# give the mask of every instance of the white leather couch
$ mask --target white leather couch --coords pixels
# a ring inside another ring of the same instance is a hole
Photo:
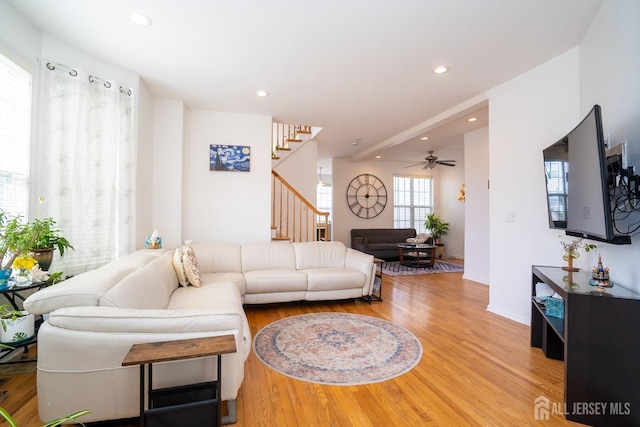
[[[180,286],[173,265],[173,250],[141,250],[116,260],[98,269],[81,274],[31,295],[24,303],[25,310],[34,314],[50,314],[38,332],[37,386],[39,413],[42,420],[54,419],[82,409],[92,410],[82,421],[87,422],[135,417],[139,415],[139,367],[121,367],[122,361],[132,344],[231,334],[235,337],[237,353],[222,355],[222,400],[227,400],[231,413],[225,423],[235,423],[235,400],[244,377],[244,363],[251,349],[251,335],[242,305],[305,300],[323,300],[357,298],[371,294],[375,270],[373,257],[346,247],[341,242],[310,242],[306,243],[271,243],[235,244],[193,243],[203,287]],[[214,357],[154,364],[154,388],[194,383],[215,379],[216,363]]]

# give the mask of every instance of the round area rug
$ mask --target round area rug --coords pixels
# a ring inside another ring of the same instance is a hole
[[[411,332],[390,322],[373,317],[344,313],[317,313],[293,316],[279,320],[268,325],[258,332],[253,343],[254,352],[265,365],[289,377],[314,383],[334,385],[354,385],[380,382],[404,374],[417,365],[421,358],[423,350],[419,341]]]

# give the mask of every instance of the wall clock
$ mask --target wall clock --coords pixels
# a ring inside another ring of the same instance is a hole
[[[387,201],[387,193],[386,188],[380,179],[373,175],[369,174],[362,174],[355,177],[350,183],[347,189],[346,196],[349,207],[354,214],[361,218],[370,219],[379,215],[385,208]]]

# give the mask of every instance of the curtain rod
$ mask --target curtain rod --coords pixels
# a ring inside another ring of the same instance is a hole
[[[66,71],[73,77],[78,76],[78,72],[74,69],[63,64],[47,62],[46,68],[52,71],[58,68]],[[102,82],[106,89],[112,87],[112,83],[99,77],[93,75],[89,75],[88,78],[89,82],[94,83],[92,82],[97,81]],[[124,94],[131,96],[132,94],[132,89],[128,88],[119,87],[119,91]]]

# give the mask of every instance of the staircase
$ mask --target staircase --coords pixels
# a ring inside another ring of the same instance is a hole
[[[277,172],[272,170],[272,240],[279,241],[301,242],[323,240],[330,240],[330,225],[328,221],[329,213],[320,211],[300,194],[285,180]]]
[[[328,221],[329,213],[320,211],[300,194],[294,187],[280,176],[273,168],[292,157],[293,153],[317,135],[323,128],[304,125],[293,125],[281,123],[272,123],[272,220],[272,240],[279,241],[292,241],[297,242],[321,240],[330,240],[330,225]]]

